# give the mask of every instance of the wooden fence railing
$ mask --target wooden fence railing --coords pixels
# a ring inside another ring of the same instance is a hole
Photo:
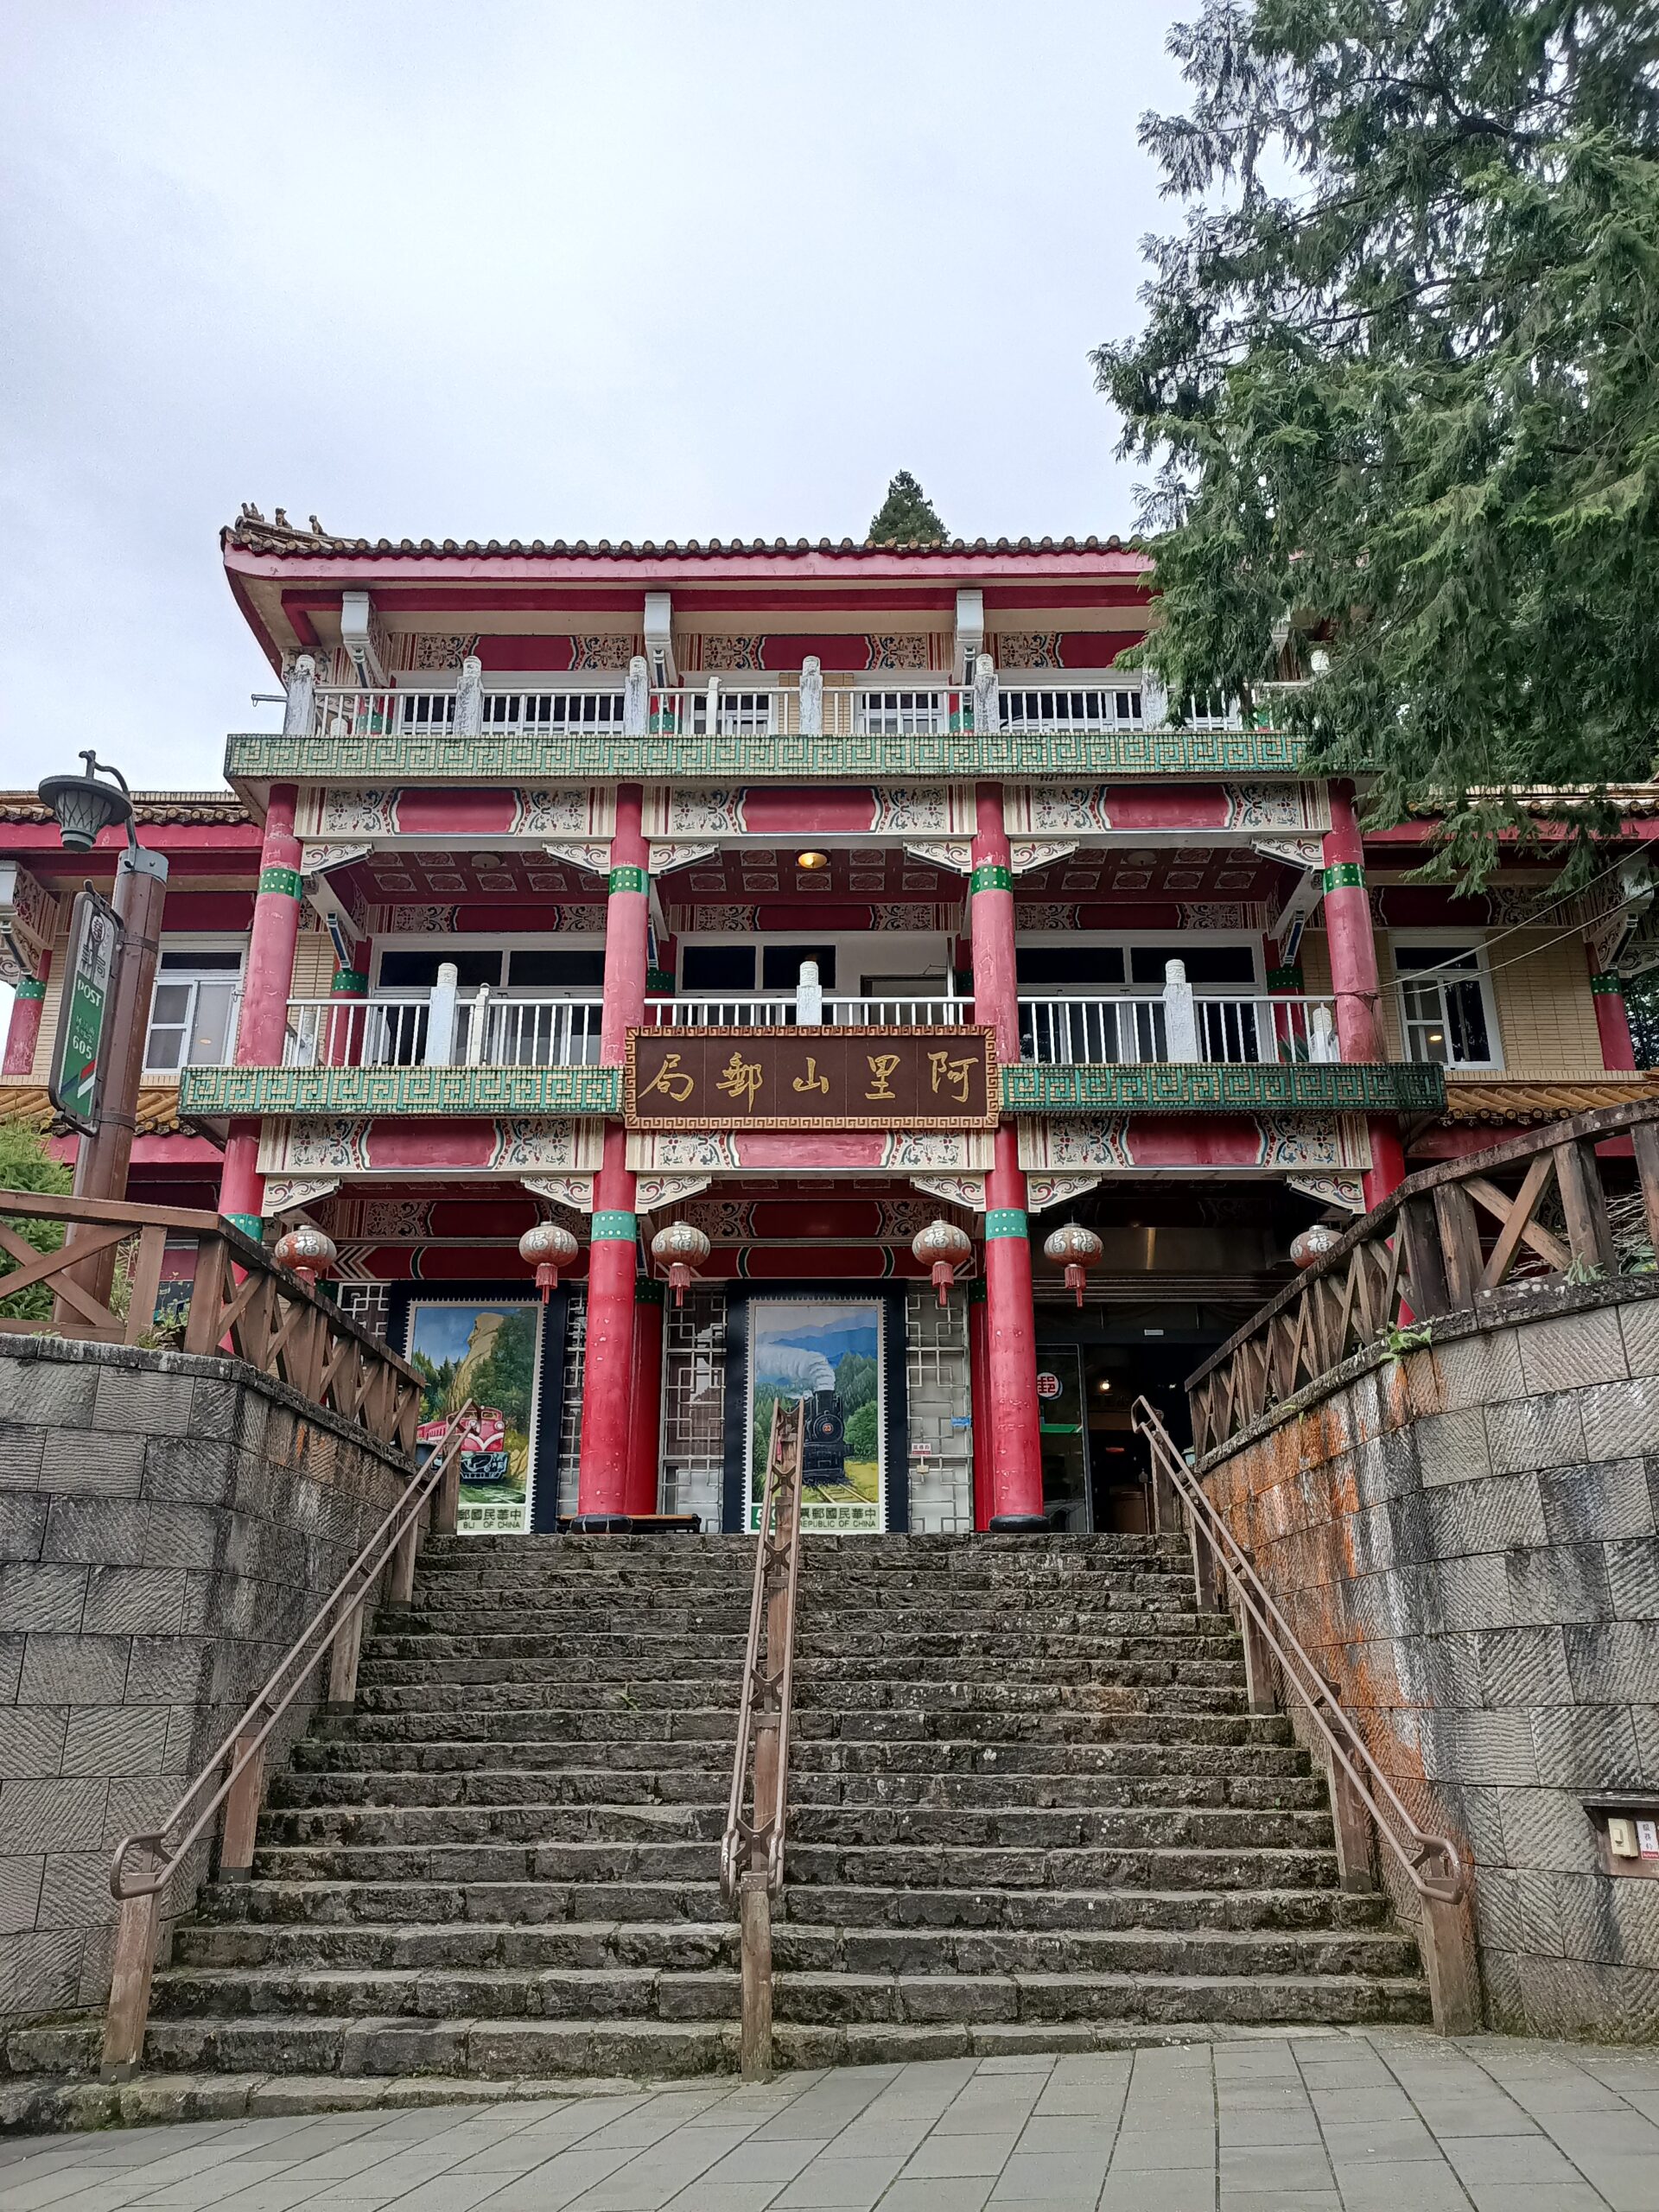
[[[0,1251],[15,1264],[0,1274],[0,1307],[37,1288],[52,1293],[54,1313],[0,1314],[0,1333],[55,1335],[134,1345],[168,1341],[156,1318],[167,1259],[183,1268],[187,1247],[194,1247],[194,1275],[179,1282],[181,1325],[170,1335],[176,1348],[193,1353],[236,1356],[383,1443],[413,1455],[421,1409],[422,1380],[416,1370],[223,1218],[209,1212],[0,1190]],[[129,1263],[116,1274],[124,1312],[87,1286],[98,1272],[87,1265],[123,1247]],[[59,1249],[42,1254],[20,1232],[19,1223],[56,1224],[71,1232]]]
[[[1199,1460],[1356,1354],[1379,1342],[1430,1342],[1436,1318],[1475,1310],[1521,1275],[1535,1283],[1592,1282],[1621,1272],[1649,1273],[1659,1261],[1659,1099],[1589,1113],[1412,1176],[1266,1306],[1188,1379],[1195,1447]],[[1628,1140],[1633,1158],[1599,1153],[1610,1140]]]

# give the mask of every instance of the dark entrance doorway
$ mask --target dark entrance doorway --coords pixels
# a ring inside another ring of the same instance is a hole
[[[1192,1312],[1154,1321],[1138,1313],[1039,1305],[1037,1310],[1038,1384],[1044,1480],[1044,1509],[1054,1528],[1063,1530],[1143,1533],[1150,1529],[1149,1461],[1146,1442],[1133,1431],[1130,1414],[1137,1396],[1151,1399],[1180,1448],[1190,1446],[1192,1434],[1184,1381],[1224,1339],[1234,1323],[1193,1325]]]

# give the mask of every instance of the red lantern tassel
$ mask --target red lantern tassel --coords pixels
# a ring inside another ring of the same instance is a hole
[[[938,1294],[938,1304],[943,1308],[947,1305],[949,1289],[953,1287],[955,1279],[953,1262],[941,1259],[934,1262],[931,1271],[931,1281]]]
[[[548,1302],[551,1289],[556,1286],[558,1279],[556,1265],[550,1262],[543,1261],[537,1264],[535,1278],[536,1285],[541,1294],[542,1301],[544,1305]]]
[[[675,1261],[671,1263],[669,1273],[669,1282],[674,1292],[676,1306],[683,1306],[684,1291],[690,1286],[691,1276],[689,1266],[682,1261]]]
[[[1067,1264],[1065,1272],[1065,1287],[1075,1291],[1077,1306],[1080,1308],[1084,1306],[1086,1271],[1080,1263],[1074,1262]]]

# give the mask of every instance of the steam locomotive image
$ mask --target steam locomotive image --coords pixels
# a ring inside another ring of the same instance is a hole
[[[834,1389],[822,1389],[806,1394],[803,1471],[804,1485],[820,1491],[834,1489],[856,1490],[846,1473],[846,1416],[841,1395]]]

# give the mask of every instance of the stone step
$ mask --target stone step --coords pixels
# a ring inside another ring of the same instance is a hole
[[[873,1744],[936,1740],[999,1750],[1066,1746],[1106,1747],[1123,1744],[1205,1746],[1290,1745],[1290,1722],[1281,1716],[1232,1712],[1167,1712],[1156,1706],[1095,1709],[976,1713],[963,1710],[837,1713],[828,1709],[797,1711],[791,1727],[795,1743]],[[544,1743],[552,1729],[575,1751],[595,1744],[659,1746],[662,1742],[734,1745],[736,1715],[731,1708],[634,1709],[611,1702],[602,1707],[559,1708],[556,1724],[543,1708],[429,1712],[416,1704],[394,1712],[364,1712],[314,1719],[312,1741],[405,1746]]]
[[[538,1805],[673,1805],[717,1806],[724,1813],[729,1786],[729,1761],[710,1762],[707,1765],[653,1768],[591,1767],[537,1768],[495,1764],[478,1764],[448,1773],[357,1768],[287,1771],[273,1777],[267,1799],[272,1809],[284,1811],[334,1807],[366,1810],[394,1807],[490,1807]]]
[[[336,1846],[410,1847],[497,1842],[539,1844],[685,1840],[716,1845],[725,1827],[725,1803],[711,1799],[701,1804],[527,1802],[478,1805],[333,1806],[267,1811],[259,1826],[261,1847]]]
[[[1156,1689],[1160,1711],[1167,1714],[1243,1712],[1242,1668],[1194,1665],[1174,1668],[1123,1668],[1117,1681],[1094,1682],[936,1680],[911,1676],[889,1682],[810,1678],[799,1682],[795,1709],[803,1713],[826,1709],[845,1716],[867,1712],[980,1713],[1000,1716],[1024,1712],[1058,1715],[1079,1708],[1096,1713],[1110,1700],[1128,1700]],[[494,1676],[475,1681],[444,1679],[359,1690],[358,1706],[363,1718],[410,1713],[429,1719],[439,1715],[566,1713],[709,1712],[718,1709],[719,1685],[696,1681],[641,1677],[617,1686],[563,1679],[503,1680]],[[732,1670],[731,1709],[736,1705],[736,1669]]]
[[[887,1673],[919,1660],[1039,1674],[1052,1665],[1117,1657],[1211,1657],[1236,1654],[1236,1630],[1221,1615],[1120,1613],[1084,1629],[1031,1628],[1023,1634],[972,1626],[900,1632],[885,1629],[854,1643],[826,1631],[803,1631],[797,1636],[797,1666],[819,1669],[844,1667]],[[699,1662],[742,1654],[747,1618],[728,1635],[697,1630],[564,1632],[526,1624],[505,1630],[409,1632],[393,1613],[365,1643],[363,1657],[382,1663],[417,1663],[430,1666],[531,1660],[549,1663],[579,1661],[599,1667],[620,1661]]]
[[[378,1879],[272,1878],[258,1872],[246,1883],[211,1885],[199,1908],[204,1923],[251,1923],[328,1928],[362,1924],[411,1926],[472,1923],[530,1927],[584,1921],[681,1922],[729,1926],[731,1915],[719,1892],[716,1864],[712,1856],[691,1879],[647,1881],[605,1876],[592,1880],[456,1878],[447,1883],[413,1874],[391,1885]]]
[[[1001,1701],[1004,1690],[1039,1695],[1096,1686],[1168,1684],[1239,1689],[1244,1681],[1242,1661],[1229,1646],[1209,1649],[1153,1638],[1106,1639],[1094,1656],[1022,1661],[981,1656],[927,1665],[948,1673],[955,1696]],[[742,1662],[742,1647],[734,1645],[694,1659],[645,1650],[618,1660],[607,1674],[599,1674],[570,1659],[535,1655],[459,1657],[450,1660],[392,1658],[376,1652],[362,1658],[359,1675],[359,1697],[396,1688],[620,1682],[639,1698],[642,1685],[699,1683],[710,1701],[724,1690],[735,1702]],[[918,1660],[861,1656],[842,1664],[822,1658],[796,1662],[797,1697],[801,1702],[893,1701],[883,1693],[918,1687]]]
[[[1117,1886],[1102,1890],[1045,1890],[982,1885],[973,1888],[802,1885],[785,1891],[775,1927],[796,1920],[868,1929],[1078,1932],[1118,1929],[1376,1929],[1389,1924],[1389,1902],[1376,1894],[1356,1895],[1329,1887],[1202,1889]]]
[[[890,1886],[926,1891],[1000,1887],[1061,1890],[1137,1889],[1330,1888],[1337,1882],[1335,1852],[1315,1846],[1140,1844],[1025,1851],[981,1847],[893,1846],[791,1842],[787,1861],[788,1880],[801,1886]],[[810,1899],[801,1900],[810,1916],[817,1913]]]
[[[1170,1927],[1025,1930],[869,1928],[782,1920],[773,1929],[773,1964],[782,1973],[947,1976],[1020,1974],[1192,1973],[1208,1976],[1376,1974],[1411,1979],[1418,1967],[1414,1946],[1403,1936],[1374,1929]],[[537,1927],[486,1926],[300,1928],[220,1923],[181,1930],[166,1981],[170,1991],[187,1991],[195,1974],[445,1975],[453,1973],[524,1976],[544,1973],[736,1972],[739,1965],[738,1930],[733,1923],[592,1922]],[[177,2010],[273,2009],[257,1995],[244,2008],[180,1995]],[[346,2003],[339,2010],[408,2010],[403,2004]]]

